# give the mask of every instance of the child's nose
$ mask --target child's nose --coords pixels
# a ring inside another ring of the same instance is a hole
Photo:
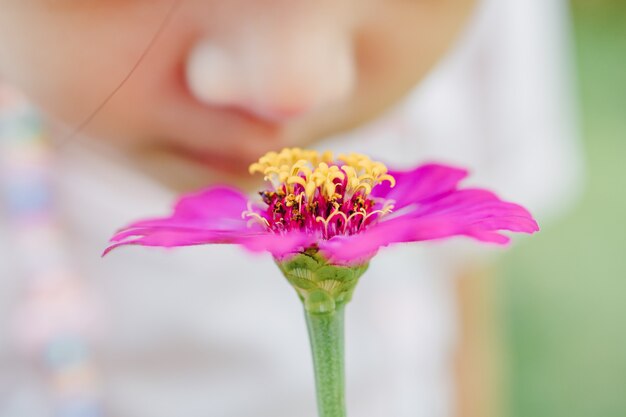
[[[189,89],[198,100],[211,105],[240,108],[262,118],[273,121],[282,121],[299,116],[329,104],[340,101],[351,93],[355,82],[355,72],[351,42],[347,36],[314,33],[304,30],[286,35],[279,30],[268,30],[260,34],[252,33],[241,37],[235,42],[219,42],[208,39],[200,40],[190,52],[187,62],[186,73]]]

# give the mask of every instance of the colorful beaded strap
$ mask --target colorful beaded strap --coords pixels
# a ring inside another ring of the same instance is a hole
[[[97,334],[97,309],[85,282],[79,278],[65,244],[61,224],[56,214],[52,182],[53,157],[49,143],[46,139],[40,117],[23,96],[11,88],[0,83],[0,209],[6,213],[11,252],[8,256],[15,265],[15,277],[21,281],[21,299],[15,312],[13,334],[21,352],[43,369],[49,385],[54,417],[102,417],[101,401],[98,388],[98,377],[89,348]]]

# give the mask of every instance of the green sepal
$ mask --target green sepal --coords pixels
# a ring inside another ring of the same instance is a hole
[[[304,252],[295,255],[283,261],[277,261],[278,266],[291,285],[295,288],[307,311],[314,314],[332,313],[340,306],[348,302],[352,297],[353,292],[360,277],[366,271],[368,266],[367,262],[353,266],[337,265],[330,263],[315,249],[309,249]]]
[[[313,312],[318,314],[334,312],[336,307],[336,302],[330,294],[325,291],[321,290],[314,290],[308,293],[304,299],[304,304],[306,311]]]

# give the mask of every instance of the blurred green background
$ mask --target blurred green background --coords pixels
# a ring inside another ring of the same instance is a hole
[[[587,181],[583,200],[559,222],[547,226],[537,237],[525,242],[507,255],[502,265],[504,279],[500,281],[502,301],[501,309],[506,338],[508,369],[508,417],[626,417],[626,170],[626,0],[573,0],[572,4],[578,84],[581,112],[581,123],[587,161]]]

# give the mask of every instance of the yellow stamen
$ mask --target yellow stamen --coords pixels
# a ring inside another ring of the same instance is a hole
[[[244,211],[242,214],[242,219],[249,218],[247,225],[249,227],[254,223],[258,223],[262,225],[262,226],[269,227],[270,225],[268,221],[263,217],[253,211],[251,206],[249,202],[248,205],[248,210]]]
[[[335,164],[332,152],[325,152],[321,154],[317,151],[298,148],[286,148],[278,152],[269,152],[260,158],[258,162],[251,164],[249,168],[250,173],[258,172],[264,175],[266,180],[271,181],[277,189],[285,185],[288,192],[293,192],[293,186],[297,184],[303,187],[305,197],[309,200],[314,196],[317,188],[328,201],[336,194],[337,180],[346,182],[345,194],[349,198],[358,192],[368,196],[375,186],[386,181],[390,183],[391,187],[395,186],[395,179],[387,173],[387,167],[380,162],[373,161],[365,155],[357,153],[339,155],[338,160],[345,163],[340,167]]]

